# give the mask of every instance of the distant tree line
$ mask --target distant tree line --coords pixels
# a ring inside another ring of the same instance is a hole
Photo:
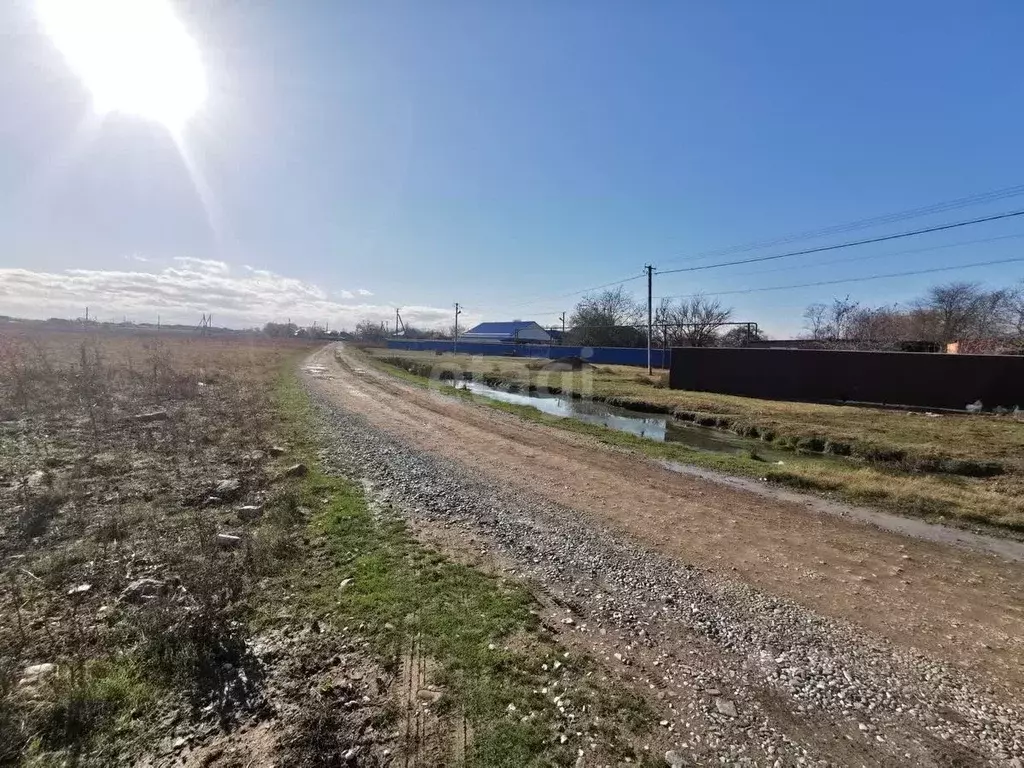
[[[816,303],[808,306],[804,313],[805,326],[809,339],[841,346],[869,343],[898,346],[899,342],[928,342],[939,347],[954,342],[962,342],[978,351],[983,351],[984,342],[999,348],[1024,346],[1024,283],[1010,288],[986,289],[974,282],[953,282],[932,287],[922,296],[904,305],[863,306],[849,297],[834,298],[831,303]]]
[[[699,294],[678,299],[663,299],[653,309],[653,328],[652,343],[656,346],[692,346],[701,347],[725,345],[737,346],[763,336],[743,326],[733,326],[727,331],[723,331],[731,321],[734,311],[717,300]],[[565,341],[570,345],[635,347],[647,346],[647,303],[639,301],[620,287],[584,296],[571,313]]]

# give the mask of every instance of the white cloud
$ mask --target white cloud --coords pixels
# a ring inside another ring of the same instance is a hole
[[[227,274],[230,270],[228,265],[222,261],[202,259],[190,257],[175,257],[174,260],[183,266],[181,268],[192,270],[199,272],[217,274]]]
[[[361,296],[366,297],[373,296],[372,292],[368,290],[363,288],[358,288],[357,293]]]
[[[149,263],[150,259],[141,255],[136,254],[126,255],[125,258],[127,260],[134,261],[142,263]]]
[[[126,316],[137,322],[155,321],[158,314],[164,323],[195,323],[203,313],[213,313],[217,324],[244,327],[291,318],[295,323],[328,322],[335,328],[353,328],[360,320],[392,320],[394,307],[369,303],[344,303],[333,297],[356,298],[351,291],[328,291],[317,285],[264,270],[247,268],[236,273],[224,262],[184,257],[175,258],[174,265],[156,271],[71,269],[53,273],[23,269],[0,269],[0,314],[41,318],[82,316],[87,305],[91,315],[101,320]],[[402,314],[407,323],[423,328],[446,327],[450,320],[450,310],[426,306],[403,307]],[[360,297],[372,294],[359,290]]]

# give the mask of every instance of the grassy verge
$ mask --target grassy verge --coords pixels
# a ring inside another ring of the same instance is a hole
[[[638,761],[620,724],[639,721],[654,722],[641,702],[600,689],[591,677],[591,663],[581,655],[567,653],[538,619],[539,605],[524,587],[455,562],[418,542],[395,514],[370,508],[362,487],[352,479],[325,473],[316,463],[317,440],[312,436],[309,399],[294,378],[285,377],[278,390],[281,415],[290,430],[292,448],[311,470],[297,485],[301,504],[314,510],[310,531],[319,552],[316,568],[296,585],[294,573],[289,575],[289,592],[299,595],[310,615],[359,630],[383,665],[398,676],[413,652],[428,659],[430,694],[441,696],[433,707],[455,732],[464,717],[473,735],[465,750],[466,765],[489,766],[573,765],[584,740],[598,742],[601,755]]]
[[[661,443],[572,419],[553,417],[530,407],[497,402],[460,390],[455,393],[494,409],[512,413],[531,421],[587,435],[605,444],[633,450],[654,458],[676,461],[741,476],[763,479],[797,489],[827,494],[852,503],[867,504],[900,514],[953,524],[991,526],[993,531],[1024,532],[1024,476],[1015,472],[989,477],[973,477],[906,469],[898,462],[873,463],[852,457],[823,460],[804,450],[796,438],[773,438],[773,445],[796,449],[782,466],[758,460],[756,449],[748,456],[713,454],[673,443]],[[400,378],[424,386],[429,382],[421,360],[415,365],[405,365],[387,355],[365,357],[367,361]],[[883,421],[896,416],[875,410],[814,406],[851,410],[864,410]],[[492,384],[502,384],[501,374],[491,371],[486,380]],[[522,387],[531,386],[529,378],[515,381]],[[1024,425],[1007,425],[1009,429],[1024,429]],[[432,378],[439,377],[434,368]],[[630,405],[620,400],[615,404]]]

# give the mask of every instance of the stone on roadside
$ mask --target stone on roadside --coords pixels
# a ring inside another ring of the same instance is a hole
[[[263,515],[264,509],[263,505],[247,505],[236,508],[237,513],[240,520],[247,523],[258,519]]]
[[[287,477],[305,477],[308,473],[308,468],[305,464],[297,463],[287,468],[283,471],[282,476]]]
[[[42,663],[25,667],[18,685],[24,687],[31,686],[43,681],[54,673],[57,669],[56,664],[50,663]]]
[[[665,763],[672,768],[684,768],[686,761],[680,754],[672,750],[670,750],[665,753]]]
[[[42,486],[46,477],[46,473],[42,470],[35,470],[26,476],[24,479],[26,485],[31,488],[36,488]]]
[[[217,545],[223,548],[233,548],[238,547],[241,543],[241,537],[234,534],[218,533],[216,537]]]
[[[215,487],[214,492],[217,496],[223,499],[229,499],[237,495],[241,489],[241,482],[235,478],[220,480]]]
[[[129,418],[134,421],[141,423],[146,423],[165,420],[168,418],[168,414],[166,410],[160,409],[156,409],[156,410],[140,413]]]
[[[163,590],[165,586],[164,582],[150,578],[140,578],[130,583],[121,593],[121,600],[138,601],[151,599],[155,597]]]
[[[714,701],[715,706],[718,712],[726,716],[734,718],[738,717],[738,712],[735,705],[731,700],[719,697],[716,697]]]
[[[85,583],[70,588],[67,592],[67,595],[72,597],[87,594],[92,588],[92,584]]]
[[[287,450],[283,447],[275,445],[268,447],[267,452],[271,457],[278,457],[284,454]]]

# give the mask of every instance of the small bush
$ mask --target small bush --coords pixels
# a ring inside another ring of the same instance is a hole
[[[967,459],[944,459],[939,462],[937,471],[955,475],[980,478],[997,476],[1004,473],[1005,469],[1002,464],[996,461],[973,460]]]
[[[824,451],[825,445],[825,439],[818,437],[813,436],[809,437],[801,437],[796,440],[795,447],[799,450],[818,453]]]
[[[838,441],[829,440],[825,442],[824,448],[824,452],[830,454],[840,456],[850,456],[852,449],[849,443]]]
[[[852,445],[852,455],[862,458],[868,461],[880,463],[898,463],[905,460],[906,454],[904,450],[868,443],[861,442]]]

